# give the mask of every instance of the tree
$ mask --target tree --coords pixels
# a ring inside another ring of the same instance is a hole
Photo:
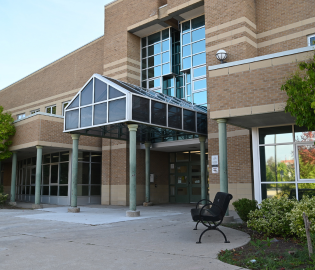
[[[11,114],[7,113],[3,113],[3,108],[4,107],[0,106],[0,161],[11,157],[12,154],[8,149],[12,142],[12,141],[8,139],[15,134],[15,128],[13,124],[14,119],[12,118]]]
[[[309,61],[303,61],[298,64],[299,70],[294,73],[281,87],[281,91],[286,91],[288,98],[285,109],[285,112],[289,112],[292,116],[296,117],[296,124],[299,126],[303,126],[310,130],[315,130],[315,69],[315,53],[313,59]]]

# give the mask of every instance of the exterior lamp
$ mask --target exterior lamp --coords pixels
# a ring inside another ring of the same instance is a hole
[[[221,60],[221,64],[223,64],[225,59],[227,58],[227,54],[225,50],[220,50],[216,53],[216,57],[220,62]]]

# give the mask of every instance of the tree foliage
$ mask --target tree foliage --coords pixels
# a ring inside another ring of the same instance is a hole
[[[15,128],[13,124],[14,119],[12,117],[9,113],[3,113],[3,108],[4,107],[0,106],[0,161],[9,158],[12,154],[8,149],[12,142],[12,141],[8,139],[15,134]]]
[[[285,112],[289,112],[292,116],[296,117],[296,124],[299,126],[303,126],[311,130],[315,130],[315,69],[315,53],[313,59],[307,62],[303,61],[299,63],[299,70],[294,73],[281,87],[281,91],[286,91],[288,98],[285,109]]]

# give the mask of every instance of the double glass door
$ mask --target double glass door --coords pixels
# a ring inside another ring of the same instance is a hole
[[[191,203],[198,202],[201,197],[201,177],[200,162],[199,164],[187,162],[181,162],[175,164],[175,195],[177,203]]]

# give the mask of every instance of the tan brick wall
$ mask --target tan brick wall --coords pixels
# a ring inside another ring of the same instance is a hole
[[[264,32],[270,30],[300,21],[304,19],[315,17],[315,2],[312,0],[298,0],[300,1],[292,0],[265,0],[261,1],[256,1],[256,11],[257,33]]]

